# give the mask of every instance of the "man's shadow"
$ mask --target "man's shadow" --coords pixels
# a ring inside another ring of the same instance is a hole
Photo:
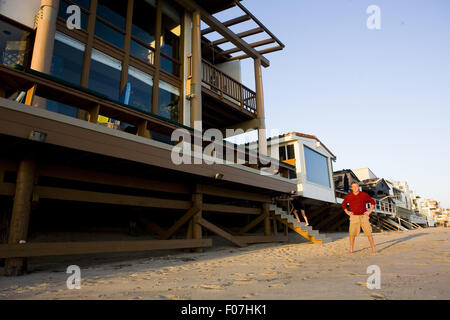
[[[408,240],[425,235],[427,234],[425,233],[422,233],[418,234],[413,234],[402,238],[391,240],[386,241],[376,244],[376,248],[377,247],[383,244],[390,243],[392,243],[391,244],[378,250],[377,248],[377,252],[379,253],[382,252],[387,249],[402,242],[408,241]],[[368,248],[364,248],[353,252],[355,252],[355,253],[366,249]]]

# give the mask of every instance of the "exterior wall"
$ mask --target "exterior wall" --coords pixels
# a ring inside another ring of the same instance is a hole
[[[217,68],[235,80],[241,83],[242,83],[241,65],[240,61],[231,61],[229,62],[222,63],[216,65]]]
[[[31,28],[34,28],[35,17],[40,8],[41,0],[0,0],[0,13],[5,16]]]
[[[356,176],[357,176],[360,181],[368,179],[375,179],[378,177],[368,168],[361,168],[357,169],[352,169],[352,170]]]

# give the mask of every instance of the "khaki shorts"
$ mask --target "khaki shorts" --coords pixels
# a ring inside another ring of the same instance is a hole
[[[350,221],[349,232],[350,236],[358,236],[360,233],[361,228],[363,229],[364,233],[366,236],[370,236],[372,232],[372,228],[370,223],[369,220],[369,216],[365,215],[354,215],[350,216]]]

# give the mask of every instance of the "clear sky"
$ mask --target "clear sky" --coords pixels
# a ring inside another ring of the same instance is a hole
[[[267,130],[276,129],[282,133],[294,131],[316,135],[337,157],[333,170],[369,167],[377,176],[397,180],[406,180],[411,188],[423,198],[436,198],[445,208],[450,206],[450,1],[446,0],[256,0],[243,0],[243,4],[271,30],[287,47],[282,51],[268,54],[271,66],[263,71],[266,119]],[[369,5],[377,5],[381,10],[381,30],[369,30],[366,26],[367,15],[366,10]],[[250,58],[242,63],[243,82],[253,89],[254,85],[253,63]],[[223,21],[228,13],[224,13],[219,19]]]

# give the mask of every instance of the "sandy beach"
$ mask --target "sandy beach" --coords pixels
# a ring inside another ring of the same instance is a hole
[[[450,299],[450,228],[429,228],[405,232],[387,232],[373,235],[379,254],[372,254],[366,237],[361,235],[356,239],[355,252],[348,255],[348,239],[345,233],[327,234],[335,240],[321,245],[307,243],[300,237],[290,233],[290,242],[252,245],[246,248],[238,248],[214,236],[214,247],[206,249],[203,253],[186,253],[179,251],[156,252],[135,254],[48,258],[30,261],[30,273],[24,276],[13,278],[4,277],[0,268],[0,299],[294,299]],[[81,289],[68,290],[65,282],[69,276],[65,271],[71,263],[81,267]],[[369,276],[366,268],[371,265],[378,265],[381,271],[381,289],[367,289],[366,282]]]

